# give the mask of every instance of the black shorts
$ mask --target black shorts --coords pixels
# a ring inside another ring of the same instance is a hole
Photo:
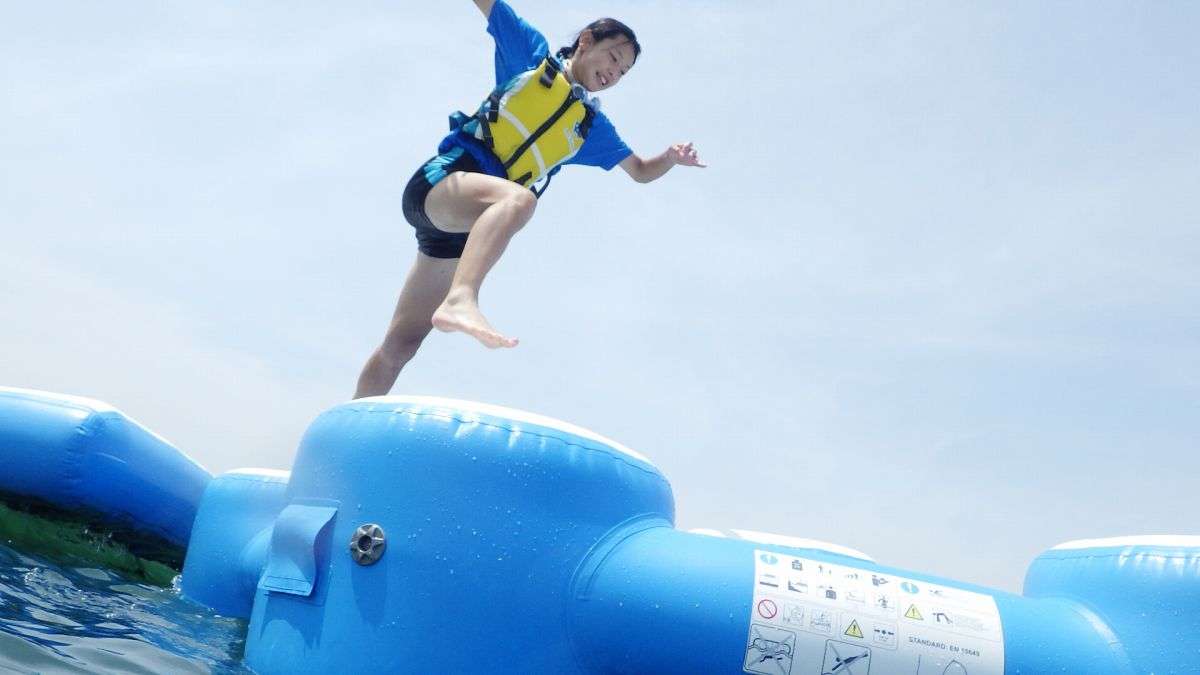
[[[405,218],[414,227],[419,250],[426,255],[437,258],[460,258],[469,234],[440,231],[430,220],[425,209],[425,200],[433,186],[452,172],[458,171],[484,173],[472,156],[461,148],[456,147],[444,154],[433,157],[418,169],[407,184],[403,194],[402,207]]]

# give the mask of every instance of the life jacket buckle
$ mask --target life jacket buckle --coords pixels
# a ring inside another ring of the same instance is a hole
[[[488,121],[495,124],[499,118],[500,101],[501,97],[499,93],[494,91],[488,98],[488,104],[489,106],[487,114]]]

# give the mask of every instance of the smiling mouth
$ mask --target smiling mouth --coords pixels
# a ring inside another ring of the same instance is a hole
[[[598,72],[596,72],[596,78],[599,83],[603,86],[607,86],[608,80],[604,77]]]

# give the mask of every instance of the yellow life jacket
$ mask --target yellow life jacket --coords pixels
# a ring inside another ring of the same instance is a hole
[[[556,172],[557,168],[580,150],[588,134],[595,112],[582,85],[572,85],[563,74],[562,64],[553,56],[547,56],[537,67],[521,74],[494,90],[483,103],[474,117],[464,128],[487,146],[505,169],[507,178],[523,186],[531,186]]]

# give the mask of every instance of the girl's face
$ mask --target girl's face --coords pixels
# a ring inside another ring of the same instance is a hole
[[[584,31],[580,37],[578,46],[571,65],[571,72],[575,80],[590,91],[595,92],[612,87],[627,73],[634,63],[635,53],[632,43],[622,35],[596,42],[589,31]]]

